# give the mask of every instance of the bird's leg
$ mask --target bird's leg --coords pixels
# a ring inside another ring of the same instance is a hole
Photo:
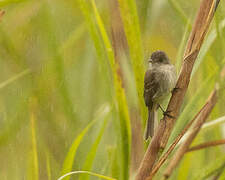
[[[163,108],[162,108],[160,104],[158,104],[158,106],[161,110],[164,114],[165,112]]]
[[[164,116],[168,116],[170,118],[175,119],[175,117],[169,114],[173,111],[169,110],[167,112],[166,110],[163,114]]]
[[[160,104],[158,104],[159,107],[163,113],[164,116],[169,116],[167,117],[175,119],[175,117],[171,115],[170,114],[171,111],[169,110],[165,111],[165,109],[164,111]]]

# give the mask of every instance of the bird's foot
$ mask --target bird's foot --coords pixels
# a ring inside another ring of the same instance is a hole
[[[165,111],[164,110],[163,115],[173,119],[175,119],[175,117],[169,114],[173,111],[169,110],[166,110],[168,111]]]
[[[163,109],[159,103],[158,105],[159,107],[163,113],[164,116],[169,116],[167,117],[175,119],[175,117],[169,114],[173,111],[169,110],[166,111],[164,110]]]

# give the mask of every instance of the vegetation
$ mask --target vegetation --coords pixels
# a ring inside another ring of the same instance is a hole
[[[5,13],[1,13],[0,26],[0,91],[0,150],[1,168],[0,179],[4,180],[13,179],[57,179],[69,172],[74,172],[62,179],[116,179],[121,180],[134,179],[148,143],[143,140],[144,129],[147,113],[142,96],[144,72],[147,68],[147,60],[152,52],[159,49],[166,51],[179,74],[185,47],[200,2],[195,0],[188,1],[118,0],[68,0],[64,1],[56,0],[2,0],[0,6]],[[195,63],[190,84],[181,109],[180,115],[175,125],[167,147],[171,144],[187,123],[191,121],[204,104],[217,83],[220,87],[216,104],[206,123],[200,131],[191,146],[198,145],[202,143],[224,139],[225,105],[225,9],[225,2],[221,1]],[[175,180],[215,178],[225,179],[225,167],[224,144],[186,153],[184,157],[169,179]],[[155,179],[160,179],[168,164],[167,161],[156,174]],[[167,107],[168,100],[162,107]],[[163,117],[160,111],[157,116]]]

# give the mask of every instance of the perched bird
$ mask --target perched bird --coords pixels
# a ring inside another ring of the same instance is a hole
[[[151,138],[154,134],[154,125],[156,113],[156,110],[160,107],[165,114],[167,113],[163,111],[163,110],[160,105],[163,101],[168,96],[175,86],[176,80],[176,71],[174,65],[170,64],[170,61],[165,52],[161,51],[157,51],[153,52],[149,60],[149,67],[145,74],[144,81],[144,97],[145,103],[148,108],[148,121],[147,119],[145,134],[144,139],[148,141],[149,135]]]

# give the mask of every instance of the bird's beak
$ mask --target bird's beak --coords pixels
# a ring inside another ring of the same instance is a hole
[[[152,63],[153,62],[152,59],[148,59],[150,60],[147,62]]]

